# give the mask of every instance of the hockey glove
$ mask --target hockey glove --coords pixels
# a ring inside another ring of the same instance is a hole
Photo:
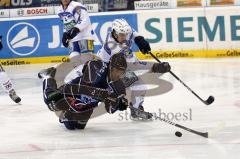
[[[168,62],[164,62],[160,63],[154,63],[152,67],[152,72],[157,73],[165,73],[170,71],[171,69],[171,67]]]
[[[68,31],[68,35],[70,39],[73,39],[80,31],[78,28],[74,27],[72,29]]]
[[[128,103],[127,99],[126,99],[123,97],[113,98],[109,97],[105,102],[105,107],[108,113],[112,114],[116,112],[118,110],[122,111],[127,109],[128,105]]]
[[[128,100],[127,99],[123,97],[124,98],[120,98],[118,104],[118,109],[119,111],[123,111],[127,109],[128,105]]]
[[[62,43],[64,47],[68,48],[69,42],[69,36],[67,32],[64,32],[63,35],[62,39]]]
[[[134,40],[140,51],[144,54],[149,54],[147,53],[151,51],[150,44],[143,38],[145,37],[139,36],[134,39]]]

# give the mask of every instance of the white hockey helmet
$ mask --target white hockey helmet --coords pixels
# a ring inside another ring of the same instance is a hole
[[[126,34],[126,35],[131,33],[132,30],[130,26],[125,19],[115,19],[112,23],[112,30],[113,32],[114,30],[117,35],[122,34]]]

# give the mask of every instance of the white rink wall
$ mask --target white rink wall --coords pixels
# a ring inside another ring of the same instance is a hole
[[[223,7],[209,7],[166,9],[152,10],[130,11],[99,13],[90,13],[93,29],[96,33],[95,52],[97,52],[105,38],[107,33],[111,26],[111,21],[117,18],[125,18],[131,26],[146,38],[150,42],[153,52],[160,58],[191,57],[240,57],[240,11],[239,13],[240,6],[227,6]],[[52,7],[45,7],[43,8],[34,8],[6,10],[0,10],[1,15],[0,26],[6,27],[0,27],[0,31],[3,36],[4,53],[0,54],[0,58],[3,65],[31,64],[32,63],[59,62],[67,61],[68,51],[61,45],[62,25],[58,17],[54,15],[56,8]],[[15,37],[24,37],[29,38],[34,38],[33,45],[29,46],[21,43],[24,39],[14,39]],[[151,58],[148,56],[144,56],[140,53],[137,53],[140,59]],[[137,46],[133,46],[133,51],[138,52]]]

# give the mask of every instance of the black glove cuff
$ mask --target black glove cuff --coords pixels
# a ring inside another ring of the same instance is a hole
[[[80,31],[78,28],[74,27],[68,32],[69,39],[73,39],[76,35],[77,37],[77,35]]]
[[[145,40],[143,36],[137,36],[134,40],[137,46],[139,47],[141,44],[143,40]]]

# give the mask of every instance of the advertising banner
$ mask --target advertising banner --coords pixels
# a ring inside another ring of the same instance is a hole
[[[210,0],[210,5],[234,5],[234,0]]]
[[[228,52],[233,52],[240,49],[240,13],[239,11],[240,7],[231,7],[231,9],[224,7],[215,7],[213,8],[196,8],[188,9],[188,13],[184,10],[180,9],[173,10],[175,9],[152,11],[148,11],[144,12],[138,14],[138,21],[140,22],[138,28],[140,33],[144,35],[151,44],[152,50],[165,53],[164,57],[196,57],[221,56]],[[169,14],[164,14],[167,12]],[[223,13],[225,14],[218,14]],[[231,54],[234,55],[235,53]]]
[[[156,9],[167,8],[171,8],[172,6],[170,2],[171,1],[165,0],[159,0],[157,1],[136,1],[134,2],[135,10],[141,10],[148,9],[146,10],[152,9]]]
[[[177,0],[177,6],[180,7],[185,7],[198,6],[202,6],[202,0]]]
[[[93,31],[95,32],[95,40],[94,44],[95,48],[95,53],[99,50],[109,31],[113,20],[119,18],[125,18],[131,26],[149,41],[153,52],[160,58],[191,57],[240,57],[240,6],[236,6],[233,7],[189,8],[187,12],[183,9],[146,10],[141,11],[114,13],[100,13],[96,14],[91,13],[90,17],[92,24]],[[62,23],[58,17],[54,15],[55,16],[43,16],[16,18],[1,18],[0,21],[0,28],[0,32],[3,37],[3,49],[0,53],[0,59],[23,59],[32,58],[31,61],[38,62],[48,62],[50,58],[52,62],[56,62],[67,61],[68,50],[62,46],[61,41],[63,30]],[[149,56],[144,56],[140,53],[137,53],[141,59],[145,59]],[[134,44],[133,51],[138,51],[137,47]]]
[[[4,9],[21,8],[38,7],[43,7],[59,5],[60,3],[60,1],[58,0],[0,0],[0,9]]]
[[[9,18],[10,16],[10,10],[6,9],[0,9],[0,18]]]
[[[34,19],[15,18],[19,20],[8,20],[0,21],[0,26],[6,26],[4,27],[0,27],[0,32],[3,37],[3,49],[0,53],[0,59],[17,58],[36,57],[59,56],[66,56],[69,54],[67,49],[62,46],[61,41],[63,30],[62,22],[60,20],[57,16],[45,16]],[[103,41],[106,37],[108,32],[111,27],[111,23],[114,19],[119,18],[125,18],[134,29],[138,30],[137,25],[137,14],[119,14],[117,15],[97,15],[91,16],[92,25],[95,33],[95,54],[101,46]]]
[[[18,17],[31,16],[50,15],[54,15],[54,7],[35,7],[33,8],[26,8],[12,9],[8,10],[10,11],[10,17]]]

